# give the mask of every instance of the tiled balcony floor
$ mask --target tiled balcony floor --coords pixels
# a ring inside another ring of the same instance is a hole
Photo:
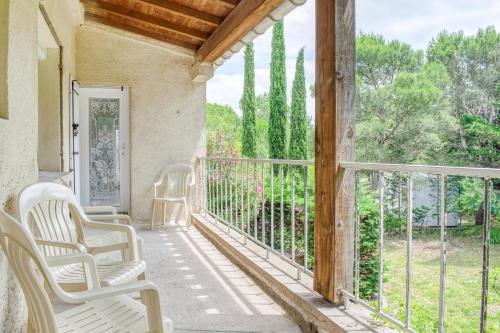
[[[137,226],[138,234],[144,238],[144,258],[147,264],[147,274],[146,278],[156,283],[160,289],[163,312],[174,321],[175,332],[208,332],[212,333],[231,332],[272,332],[287,333],[302,332],[299,328],[272,299],[268,296],[243,272],[233,264],[193,227],[188,231],[184,226],[170,224],[157,227],[153,232],[142,226]]]

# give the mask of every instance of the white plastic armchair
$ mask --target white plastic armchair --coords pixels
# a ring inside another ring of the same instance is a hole
[[[173,329],[172,321],[163,317],[160,305],[160,297],[156,285],[148,281],[138,281],[110,287],[100,287],[98,271],[92,255],[80,253],[48,258],[44,257],[27,229],[0,209],[0,244],[22,288],[28,307],[28,333],[34,333],[91,332],[171,333]],[[72,265],[73,264],[84,265],[89,281],[89,290],[80,292],[67,292],[60,287],[55,278],[50,266]],[[72,304],[81,304],[70,309],[56,314],[44,285],[64,302]],[[140,292],[143,304],[127,295],[135,292]]]
[[[47,257],[59,256],[77,253],[101,254],[119,250],[124,254],[122,260],[118,262],[97,265],[101,285],[114,285],[145,278],[146,263],[140,259],[135,229],[129,225],[115,224],[93,221],[89,219],[77,201],[71,189],[57,183],[38,183],[26,187],[19,195],[17,204],[18,214],[21,222],[31,233],[39,246]],[[86,276],[80,264],[73,264],[52,269],[53,273],[59,283],[67,290],[77,291],[86,289]],[[107,232],[91,237],[86,236],[83,226]],[[117,219],[120,215],[112,216]]]
[[[166,214],[166,206],[167,202],[181,202],[184,206],[186,223],[189,227],[191,223],[189,213],[190,215],[190,199],[191,189],[195,182],[195,174],[192,166],[185,164],[171,164],[173,165],[167,166],[159,180],[153,184],[154,190],[154,195],[153,210],[151,224],[151,230],[153,229],[154,225],[155,212],[157,203],[159,204],[163,204],[163,224],[165,224]],[[165,186],[163,191],[159,192],[163,184]]]

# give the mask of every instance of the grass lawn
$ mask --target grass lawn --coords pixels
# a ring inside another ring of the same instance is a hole
[[[447,332],[467,333],[479,331],[482,259],[482,239],[480,227],[470,226],[478,230],[466,234],[457,230],[450,230],[448,234],[446,288],[446,315],[445,326]],[[419,332],[436,332],[438,317],[440,249],[438,233],[434,231],[428,232],[414,231],[413,252],[413,284],[411,318],[412,326]],[[405,321],[406,241],[396,237],[387,237],[385,242],[384,263],[384,283],[385,311],[400,319]],[[500,332],[500,245],[490,245],[490,269],[488,311],[488,332]]]

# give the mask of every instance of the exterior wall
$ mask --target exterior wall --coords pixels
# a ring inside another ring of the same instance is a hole
[[[112,29],[95,24],[82,26],[77,31],[77,76],[81,86],[90,85],[113,86],[130,86],[131,110],[130,128],[131,188],[131,214],[134,219],[147,220],[151,218],[153,195],[152,183],[157,180],[166,165],[177,162],[193,163],[196,157],[201,156],[205,153],[205,83],[192,83],[192,74],[193,55],[180,53],[169,47],[144,43],[141,39],[117,33]],[[170,216],[182,216],[182,212],[177,205],[169,208]]]
[[[60,167],[60,102],[59,53],[59,49],[47,49],[47,59],[38,62],[38,153],[37,153],[39,169],[45,171],[59,171]]]
[[[8,1],[1,1],[0,4],[0,118],[8,118],[7,101],[7,57],[8,29]]]
[[[71,149],[71,101],[70,97],[71,87],[71,78],[75,78],[76,67],[75,63],[76,55],[76,27],[83,23],[83,12],[79,0],[41,0],[40,2],[44,7],[63,48],[62,63],[63,67],[62,84],[62,121],[63,145],[62,149],[63,155],[63,171],[69,171],[71,167],[72,150]],[[57,133],[57,146],[60,150],[60,140],[59,133]],[[57,99],[59,103],[59,96]]]
[[[2,8],[9,2],[8,31],[8,55],[7,68],[8,120],[0,118],[0,208],[5,208],[8,212],[13,213],[13,204],[16,194],[25,186],[36,181],[38,177],[37,149],[38,135],[38,70],[37,45],[38,1],[28,0],[1,0]],[[25,330],[27,315],[25,303],[17,283],[3,255],[0,253],[0,332],[21,332]],[[72,67],[74,73],[74,26],[80,9],[78,0],[48,0],[41,3],[46,6],[65,49],[66,63],[67,67],[66,78]],[[69,109],[65,108],[65,117],[69,116]],[[0,40],[0,48],[5,41],[3,36]],[[64,96],[68,105],[67,92]],[[66,123],[69,131],[69,119]]]
[[[9,19],[8,66],[7,70],[8,82],[8,106],[9,120],[0,119],[0,207],[5,208],[10,211],[15,194],[24,186],[36,180],[37,176],[37,163],[36,158],[37,144],[37,12],[38,6],[36,1],[28,0],[10,0]],[[23,297],[3,255],[0,256],[0,331],[7,332],[20,332],[24,325],[26,313]]]

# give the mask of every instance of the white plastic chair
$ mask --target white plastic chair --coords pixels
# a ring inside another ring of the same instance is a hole
[[[47,257],[52,257],[78,253],[88,253],[93,255],[115,251],[122,251],[122,261],[97,265],[101,285],[108,286],[145,278],[146,263],[140,259],[135,230],[129,225],[114,224],[91,221],[80,206],[71,190],[65,186],[54,183],[38,183],[26,187],[19,195],[17,208],[20,221],[30,232]],[[86,275],[80,264],[73,264],[54,268],[53,273],[56,279],[65,290],[77,291],[86,289]],[[109,232],[90,237],[86,236],[83,226]],[[125,215],[112,215],[108,218],[127,220],[131,224],[130,218]]]
[[[167,202],[179,202],[183,203],[185,211],[185,217],[186,223],[189,227],[191,223],[189,213],[190,215],[190,192],[191,188],[195,183],[195,175],[194,170],[190,165],[184,164],[174,164],[167,167],[160,178],[154,185],[154,196],[153,211],[151,223],[151,229],[153,231],[156,206],[156,203],[163,204],[163,225],[165,224],[166,214],[166,206]],[[159,189],[162,184],[165,184],[165,190],[160,193]]]
[[[27,229],[0,209],[0,244],[22,288],[28,307],[28,333],[61,333],[66,332],[81,333],[85,332],[150,333],[171,333],[173,328],[172,321],[162,317],[159,294],[156,285],[148,281],[138,281],[111,287],[100,287],[97,269],[92,256],[86,253],[80,253],[54,257],[44,258]],[[88,290],[80,292],[67,292],[62,289],[57,282],[50,267],[74,264],[83,264],[88,274]],[[56,314],[48,295],[48,289],[64,302],[72,304],[82,304],[60,313]],[[143,304],[126,295],[135,292],[140,292]]]

